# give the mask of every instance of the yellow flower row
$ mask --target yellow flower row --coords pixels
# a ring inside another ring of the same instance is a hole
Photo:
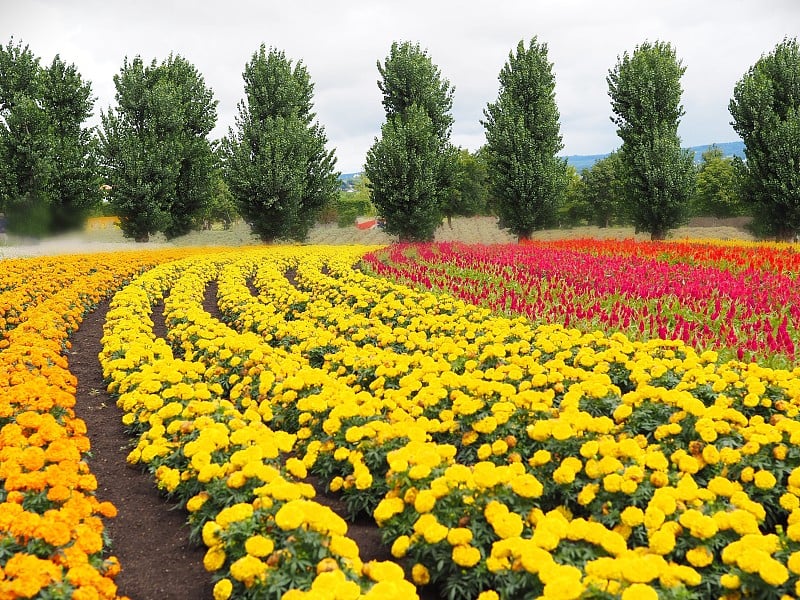
[[[373,510],[396,554],[419,561],[411,573],[419,584],[433,581],[472,596],[491,587],[550,597],[576,597],[596,591],[628,597],[646,587],[654,593],[678,594],[687,589],[714,589],[718,595],[772,588],[794,596],[799,575],[785,558],[800,549],[794,527],[800,519],[800,454],[796,421],[800,374],[739,363],[719,364],[714,352],[699,354],[679,342],[656,340],[645,343],[551,326],[533,329],[525,320],[500,318],[446,296],[436,296],[363,275],[352,267],[360,251],[294,248],[243,255],[236,260],[193,260],[143,280],[130,295],[144,307],[132,317],[122,315],[107,337],[107,373],[132,426],[144,433],[130,460],[147,460],[164,489],[185,497],[197,516],[209,507],[257,497],[256,510],[273,510],[275,501],[301,501],[305,469],[320,476],[346,500],[352,512]],[[167,289],[168,344],[146,332],[149,304]],[[206,284],[216,278],[225,323],[212,319],[199,306]],[[547,552],[554,567],[528,571],[541,551]],[[216,552],[211,554],[229,568],[234,562]],[[288,452],[301,460],[282,464]],[[752,541],[779,539],[778,546]],[[282,447],[274,436],[290,435]]]
[[[291,456],[297,436],[271,429],[265,422],[270,416],[269,404],[231,402],[241,382],[249,383],[268,357],[276,361],[290,357],[284,350],[270,346],[261,336],[251,332],[239,333],[207,314],[199,305],[208,281],[219,278],[221,298],[227,293],[226,277],[236,264],[257,278],[259,273],[227,256],[216,255],[163,266],[142,276],[115,297],[107,322],[102,359],[111,390],[120,394],[118,403],[126,412],[125,422],[142,435],[128,460],[147,463],[163,490],[185,500],[194,526],[208,547],[204,566],[216,574],[215,598],[227,598],[245,589],[273,593],[276,588],[288,598],[325,589],[343,597],[383,598],[415,596],[414,586],[403,579],[402,568],[373,562],[362,564],[356,544],[346,536],[347,524],[327,508],[309,499],[316,495],[312,486],[302,481],[308,473],[303,462]],[[169,290],[164,302],[171,346],[153,338],[149,307]],[[288,375],[294,366],[286,363],[280,376]],[[280,263],[281,251],[273,250],[276,265]],[[313,555],[313,569],[302,566]],[[293,578],[275,574],[295,571]],[[172,347],[183,357],[176,359]]]
[[[87,599],[116,598],[114,578],[120,567],[115,557],[103,559],[104,546],[102,517],[113,517],[116,507],[95,497],[97,483],[85,459],[91,446],[84,422],[74,414],[76,380],[68,369],[69,334],[77,328],[85,312],[136,274],[163,260],[171,259],[171,254],[132,253],[124,255],[65,256],[0,261],[0,332],[0,484],[0,535],[3,551],[0,555],[0,597],[7,599],[40,597]]]

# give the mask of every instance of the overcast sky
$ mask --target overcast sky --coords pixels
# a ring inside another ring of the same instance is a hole
[[[337,168],[343,172],[361,171],[366,153],[384,121],[375,62],[386,59],[392,40],[418,42],[454,87],[452,143],[475,151],[485,140],[480,120],[487,102],[497,99],[497,76],[513,47],[534,37],[547,44],[556,79],[556,100],[560,109],[564,154],[603,154],[620,146],[610,114],[606,76],[622,53],[645,41],[670,41],[687,70],[682,80],[685,113],[679,132],[684,146],[737,140],[727,107],[735,84],[761,55],[769,52],[785,37],[800,37],[800,0],[496,0],[492,2],[436,0],[351,0],[347,1],[265,0],[0,0],[0,43],[7,44],[11,37],[26,44],[47,65],[57,53],[92,83],[96,114],[114,104],[113,76],[119,72],[125,57],[162,60],[176,52],[194,64],[218,99],[218,123],[212,137],[223,137],[234,121],[243,92],[242,70],[261,43],[283,50],[289,59],[304,61],[315,85],[315,109],[338,158]]]

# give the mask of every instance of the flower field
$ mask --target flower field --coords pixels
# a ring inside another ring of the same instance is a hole
[[[800,596],[800,372],[795,366],[797,253],[787,248],[750,245],[571,242],[514,246],[275,247],[234,252],[172,252],[0,262],[4,285],[2,412],[0,598],[114,598],[117,561],[106,556],[101,520],[115,509],[95,499],[85,429],[71,412],[73,384],[64,356],[69,334],[103,294],[116,292],[107,315],[100,362],[135,444],[127,461],[150,470],[159,489],[186,508],[194,536],[208,548],[203,563],[215,581],[214,598],[414,598],[427,584],[451,600],[510,598],[790,598]],[[347,521],[363,514],[373,517],[396,561],[363,561]],[[316,500],[317,488],[338,495],[349,509],[345,519]],[[163,303],[167,335],[154,335],[153,306]],[[218,319],[202,308],[210,283],[217,292]]]
[[[679,339],[695,347],[718,350],[724,358],[755,360],[775,366],[792,366],[797,359],[795,341],[800,339],[800,288],[796,283],[800,270],[800,253],[790,244],[658,242],[645,244],[628,240],[571,240],[551,242],[528,242],[524,245],[466,245],[457,243],[416,246],[393,245],[365,259],[375,272],[408,283],[443,290],[468,302],[488,306],[491,310],[524,315],[536,323],[559,323],[586,331],[599,329],[609,334],[618,331],[637,339]]]
[[[74,257],[53,257],[30,260],[3,260],[0,265],[0,455],[0,598],[73,598],[78,600],[116,597],[115,575],[120,566],[114,557],[105,557],[102,518],[115,514],[115,507],[94,497],[97,484],[84,459],[90,446],[84,423],[73,414],[75,380],[68,370],[65,352],[70,346],[68,335],[78,326],[84,313],[93,308],[103,297],[161,260],[173,260],[188,252],[136,253]]]

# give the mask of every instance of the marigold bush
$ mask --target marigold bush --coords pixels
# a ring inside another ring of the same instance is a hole
[[[75,416],[75,379],[68,370],[69,334],[78,327],[84,314],[115,290],[160,261],[174,259],[178,254],[174,252],[55,257],[0,261],[0,477],[0,598],[109,599],[117,597],[114,579],[120,567],[116,558],[107,556],[102,518],[115,515],[116,507],[95,497],[97,484],[85,459],[90,446],[84,422]]]
[[[128,461],[148,466],[163,491],[186,506],[195,535],[208,546],[205,565],[216,579],[215,598],[385,597],[414,596],[414,585],[437,584],[451,599],[512,597],[579,598],[796,597],[800,591],[800,426],[797,419],[800,371],[721,359],[718,351],[699,351],[678,339],[631,339],[622,333],[582,330],[499,315],[451,296],[407,287],[354,269],[366,248],[297,247],[195,257],[153,268],[117,293],[108,316],[101,359],[106,377],[137,443]],[[344,522],[315,502],[310,475],[344,498],[352,514],[372,514],[398,562],[363,562]],[[168,337],[157,340],[152,331],[151,306],[163,298]],[[200,306],[207,285],[216,280],[221,321]]]

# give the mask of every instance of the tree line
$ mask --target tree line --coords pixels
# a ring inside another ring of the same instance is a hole
[[[179,55],[146,64],[140,56],[125,61],[115,78],[115,105],[101,112],[99,128],[85,127],[94,107],[90,83],[58,56],[45,67],[27,46],[13,40],[0,48],[0,207],[12,232],[30,235],[61,233],[79,227],[100,209],[117,216],[124,236],[143,242],[157,232],[173,238],[218,220],[228,223],[239,214],[263,241],[302,240],[326,208],[345,215],[371,210],[380,215],[386,231],[402,241],[430,241],[443,221],[458,215],[493,214],[501,226],[522,239],[543,228],[589,223],[605,226],[629,223],[659,240],[694,214],[725,216],[751,214],[758,234],[787,241],[800,233],[800,52],[796,39],[785,39],[748,69],[736,84],[729,105],[733,127],[745,144],[745,160],[726,158],[713,146],[696,168],[692,154],[681,147],[677,131],[683,113],[681,79],[685,69],[669,42],[645,42],[622,54],[606,76],[612,117],[621,141],[620,149],[579,174],[557,155],[563,148],[553,69],[546,44],[534,38],[513,48],[498,75],[498,95],[484,110],[485,145],[474,153],[454,146],[451,139],[454,88],[419,44],[394,41],[385,60],[376,62],[385,120],[366,157],[363,176],[354,194],[340,194],[335,154],[313,109],[313,82],[304,64],[262,44],[244,66],[244,92],[234,124],[222,140],[208,139],[217,121],[217,102],[194,65]]]

